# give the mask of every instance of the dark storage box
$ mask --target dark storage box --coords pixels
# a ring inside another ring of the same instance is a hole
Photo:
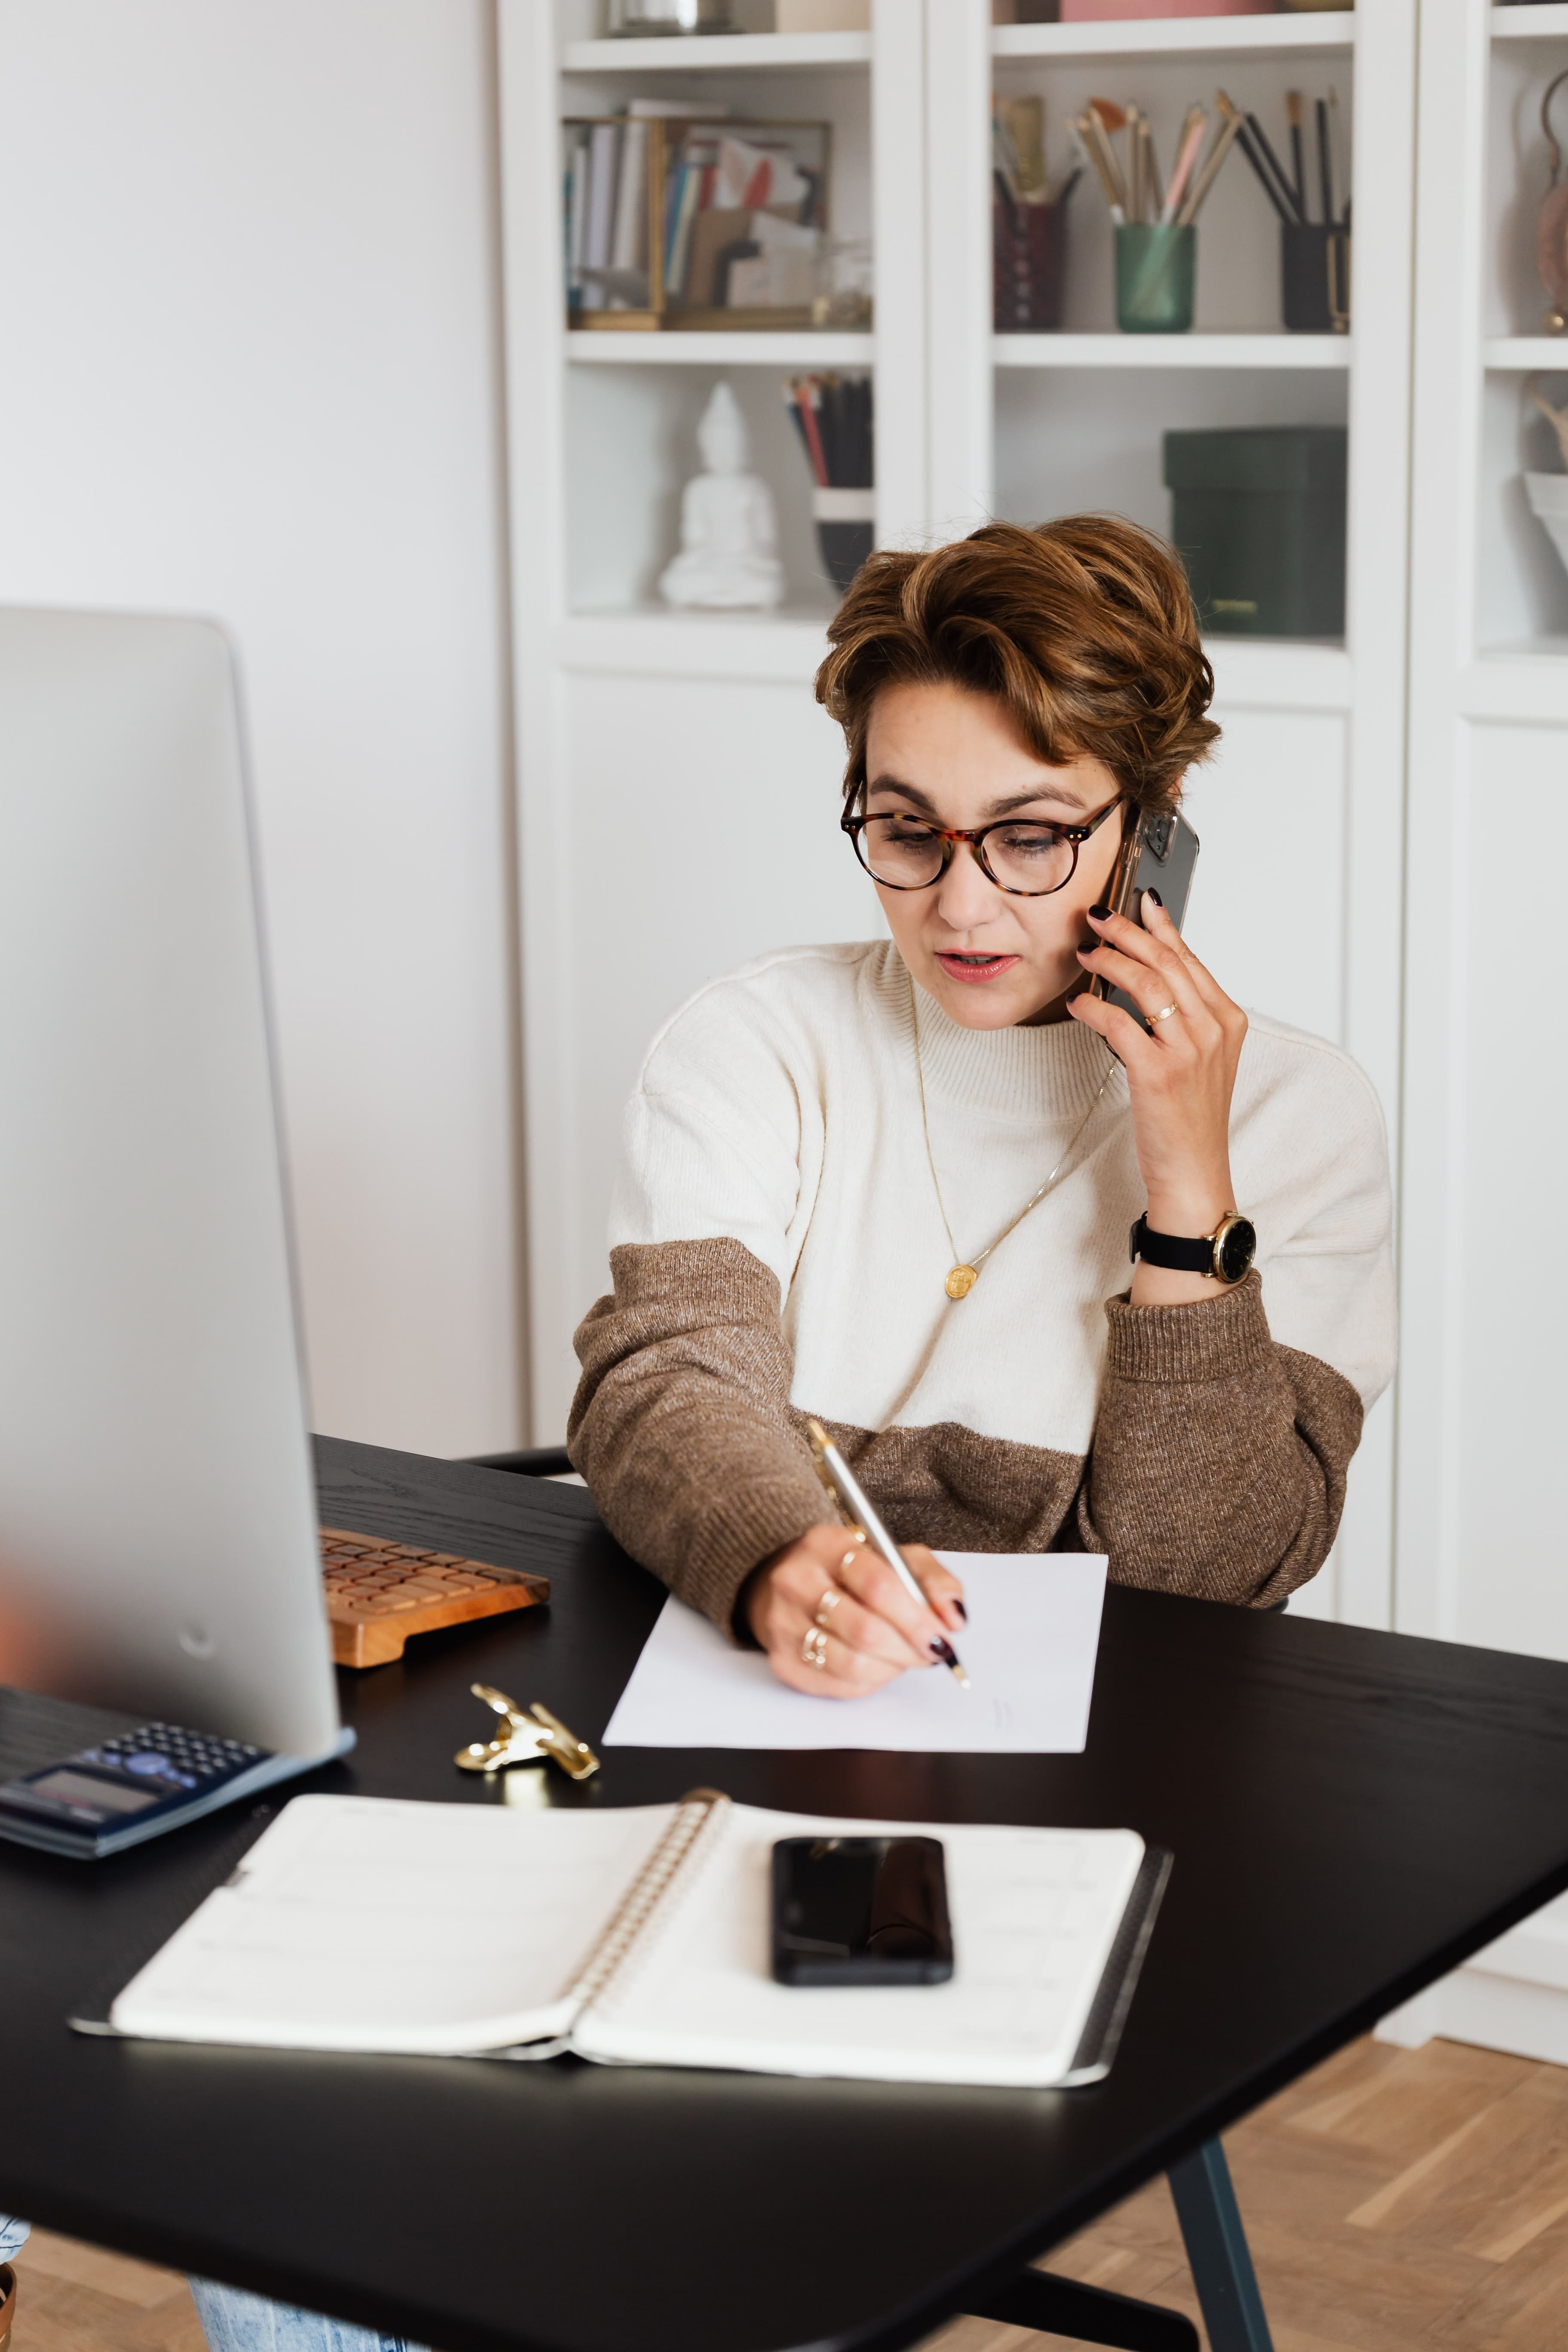
[[[1344,630],[1347,435],[1343,426],[1288,426],[1168,432],[1163,438],[1163,479],[1173,498],[1172,538],[1184,561],[1205,632],[1279,637],[1338,637]]]

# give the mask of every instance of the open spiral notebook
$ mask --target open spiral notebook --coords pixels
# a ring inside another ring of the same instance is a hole
[[[1094,2079],[1108,2070],[1169,1864],[1132,1832],[831,1820],[746,1808],[712,1790],[696,1790],[674,1804],[615,1811],[532,1811],[307,1794],[293,1800],[219,1886],[116,1995],[105,2017],[73,2017],[78,2030],[174,2041],[341,2051],[547,2057],[568,2050],[596,2061],[718,2067],[812,2076],[1038,2086]],[[956,1957],[952,1982],[929,1987],[803,1990],[775,1983],[769,1964],[769,1863],[774,1841],[798,1835],[930,1834],[944,1845]]]

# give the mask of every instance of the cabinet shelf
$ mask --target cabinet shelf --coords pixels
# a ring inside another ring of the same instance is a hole
[[[1354,36],[1354,10],[1345,9],[1310,15],[1084,22],[1001,26],[992,32],[993,55],[997,60],[1089,58],[1102,57],[1280,56],[1352,51]],[[1568,16],[1568,6],[1532,9],[1531,14]]]
[[[766,680],[809,683],[827,649],[826,626],[833,607],[826,602],[818,609],[786,608],[775,613],[679,613],[653,605],[571,614],[556,625],[552,651],[561,669],[575,673]]]
[[[831,71],[868,68],[872,37],[868,32],[830,32],[812,34],[747,34],[699,37],[573,40],[563,45],[560,61],[564,72],[617,74],[632,71],[676,71],[683,75],[704,71],[769,71],[811,68]]]
[[[1490,29],[1493,39],[1528,39],[1568,36],[1568,5],[1562,0],[1552,0],[1550,5],[1493,6],[1490,12]]]
[[[1254,333],[1205,333],[1178,335],[1130,335],[1115,333],[1003,334],[993,339],[994,362],[998,368],[1026,369],[1079,368],[1343,370],[1350,365],[1351,340],[1348,336],[1294,335],[1280,331]]]
[[[1483,362],[1488,373],[1515,373],[1539,371],[1568,373],[1568,335],[1560,338],[1544,336],[1488,338],[1483,344]]]
[[[807,369],[828,367],[870,367],[874,358],[874,336],[869,332],[834,332],[830,331],[658,331],[571,330],[565,335],[567,358],[574,363],[675,365],[780,366]]]

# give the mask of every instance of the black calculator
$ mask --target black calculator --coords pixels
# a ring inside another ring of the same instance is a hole
[[[0,1835],[59,1853],[95,1859],[153,1836],[243,1796],[279,1777],[278,1757],[257,1746],[153,1720],[97,1739],[60,1759],[0,1782]]]

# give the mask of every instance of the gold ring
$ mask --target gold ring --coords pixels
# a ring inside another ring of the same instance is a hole
[[[813,1625],[807,1629],[801,1645],[802,1662],[820,1670],[826,1668],[827,1634],[822,1628]]]
[[[839,1564],[839,1574],[847,1573],[856,1561],[858,1556],[858,1546],[847,1549]]]
[[[1162,1010],[1148,1016],[1152,1023],[1160,1023],[1169,1018],[1180,1009],[1173,1001]]]
[[[836,1585],[829,1585],[820,1597],[815,1613],[815,1621],[817,1626],[826,1629],[832,1613],[843,1597],[841,1590]]]

